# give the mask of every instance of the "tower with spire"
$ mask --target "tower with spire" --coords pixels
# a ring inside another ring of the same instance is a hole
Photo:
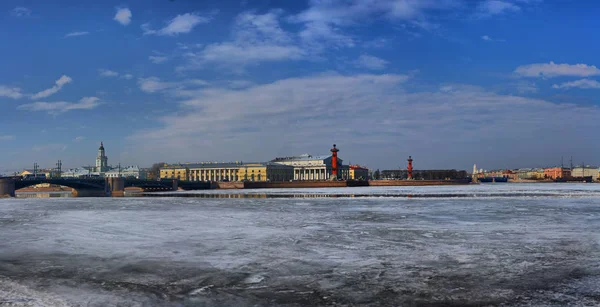
[[[105,156],[105,151],[102,141],[100,147],[98,150],[98,154],[96,160],[96,172],[98,172],[102,173],[108,171],[108,165],[107,161],[108,159],[106,155]]]

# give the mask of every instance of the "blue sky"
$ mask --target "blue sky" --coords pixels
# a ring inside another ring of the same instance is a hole
[[[0,2],[0,68],[0,173],[38,165],[51,168],[59,158],[67,168],[92,164],[100,141],[104,141],[110,164],[150,166],[153,162],[258,161],[302,153],[323,154],[336,142],[345,161],[382,169],[404,167],[407,155],[413,155],[416,168],[471,168],[474,162],[484,169],[553,166],[573,156],[576,163],[600,164],[600,144],[596,136],[600,122],[599,41],[595,39],[600,5],[592,1],[579,2],[544,0],[375,0],[221,1],[146,0],[130,1],[27,1],[7,0]]]

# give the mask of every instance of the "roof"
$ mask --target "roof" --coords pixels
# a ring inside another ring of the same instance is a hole
[[[271,161],[271,162],[292,161],[300,161],[319,160],[324,160],[329,158],[333,155],[330,154],[326,155],[318,155],[314,156],[309,154],[303,154],[298,156],[282,157],[278,157],[272,160]]]
[[[573,169],[589,169],[587,170],[592,169],[598,169],[598,167],[596,166],[591,166],[589,165],[583,166],[579,165],[581,166],[574,166]]]
[[[114,168],[107,172],[105,173],[117,173],[122,172],[120,173],[129,172],[139,172],[140,170],[138,166],[127,166],[129,167],[121,168],[120,172],[118,168]]]
[[[194,168],[238,168],[243,165],[240,163],[231,162],[227,163],[212,163],[209,162],[205,163],[198,163],[176,164],[172,164],[161,167],[160,169],[176,169],[189,168],[187,169]]]

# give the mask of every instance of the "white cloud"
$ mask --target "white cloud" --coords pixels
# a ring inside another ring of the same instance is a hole
[[[3,85],[0,85],[0,97],[6,97],[14,99],[18,99],[24,96],[21,92],[21,89],[17,87],[11,87]]]
[[[84,97],[77,103],[71,103],[62,101],[56,102],[38,102],[27,104],[22,105],[17,108],[21,110],[35,111],[39,111],[46,112],[50,114],[58,114],[73,110],[87,110],[95,108],[101,104],[100,99],[96,97]]]
[[[172,36],[184,33],[188,33],[192,31],[194,27],[200,24],[209,23],[213,19],[217,12],[218,11],[214,11],[204,15],[200,15],[196,13],[189,13],[178,15],[169,21],[165,27],[159,30],[155,30],[151,29],[150,24],[146,23],[141,26],[143,31],[144,31],[144,35],[165,35]]]
[[[507,1],[493,0],[487,0],[480,3],[477,8],[479,18],[480,17],[488,17],[490,16],[513,12],[517,12],[521,10],[519,6]]]
[[[56,81],[54,86],[48,89],[39,92],[35,94],[30,98],[33,99],[38,99],[48,97],[56,93],[61,90],[64,85],[69,83],[73,81],[72,80],[69,76],[65,75],[63,75]]]
[[[0,141],[9,141],[17,139],[14,137],[16,136],[11,135],[0,135]]]
[[[164,62],[168,60],[169,59],[165,56],[149,56],[149,60],[154,63],[157,64],[159,64]]]
[[[557,89],[570,88],[593,89],[600,89],[600,82],[596,81],[597,80],[586,79],[582,79],[580,80],[579,80],[568,82],[563,83],[559,85],[560,84],[555,84],[554,83],[553,88]]]
[[[489,37],[491,36],[485,35],[481,37],[482,40],[490,42],[505,42],[505,40],[503,39],[493,38]]]
[[[121,24],[126,26],[127,25],[131,22],[132,13],[130,9],[128,8],[116,8],[117,11],[113,19]]]
[[[86,139],[86,137],[82,136],[78,136],[72,141],[76,142],[80,142]]]
[[[573,65],[567,64],[556,64],[553,62],[548,63],[543,63],[526,65],[520,66],[515,69],[516,74],[523,77],[544,77],[549,78],[562,76],[581,77],[586,77],[600,75],[600,70],[596,66],[583,64],[577,64]]]
[[[366,55],[361,55],[354,63],[357,67],[370,69],[373,70],[380,70],[385,68],[389,63],[389,62],[380,58],[374,56]]]
[[[103,77],[118,77],[119,75],[119,73],[111,70],[105,69],[98,69],[99,75]]]
[[[420,28],[431,29],[435,27],[428,19],[428,12],[445,11],[463,6],[461,0],[383,0],[361,1],[332,0],[324,1],[314,0],[309,2],[308,9],[290,18],[292,22],[303,23],[305,28],[301,32],[301,36],[306,43],[313,46],[317,46],[327,43],[342,47],[351,47],[355,45],[354,39],[342,31],[343,27],[359,24],[365,19],[383,17],[389,19],[408,22]]]
[[[133,78],[133,75],[131,74],[121,74],[118,72],[106,69],[98,69],[98,72],[101,77],[117,77],[122,79],[126,79],[128,80]]]
[[[89,35],[89,32],[83,31],[79,32],[72,32],[65,35],[64,38],[79,36]]]
[[[225,87],[210,87],[188,93],[180,102],[179,111],[158,118],[159,128],[138,131],[131,135],[132,147],[138,150],[140,159],[144,159],[144,152],[152,152],[152,158],[173,161],[197,161],[197,152],[202,151],[204,159],[233,160],[243,159],[264,161],[279,155],[288,155],[305,152],[326,153],[331,143],[337,142],[346,161],[378,161],[387,157],[416,154],[424,167],[448,167],[447,162],[464,166],[473,165],[473,157],[478,157],[478,164],[492,164],[521,163],[525,160],[539,163],[554,162],[558,148],[547,141],[556,138],[566,141],[565,148],[578,148],[586,145],[593,139],[600,113],[600,108],[556,103],[511,95],[499,95],[477,87],[454,85],[444,91],[414,91],[413,85],[404,85],[407,76],[391,75],[362,75],[344,76],[329,74],[309,77],[286,79],[242,89],[232,89]],[[548,122],[561,121],[565,118],[578,118],[578,125],[547,126]],[[440,156],[431,146],[447,150],[447,154]],[[499,154],[497,148],[510,146],[511,151]],[[398,143],[410,144],[410,150],[399,148]],[[465,148],[470,148],[470,155],[463,155]],[[225,151],[221,148],[236,148],[236,151]],[[171,101],[179,96],[165,98]],[[380,167],[390,167],[381,162]]]
[[[152,93],[163,92],[176,93],[180,96],[184,96],[191,95],[187,93],[197,93],[195,92],[191,92],[190,88],[206,87],[211,84],[205,80],[197,79],[191,79],[180,81],[174,81],[170,82],[162,81],[156,77],[149,77],[147,78],[138,78],[138,84],[141,91],[148,93]]]
[[[159,79],[159,78],[154,77],[150,77],[148,78],[142,78],[138,79],[138,84],[141,90],[147,93],[153,93],[163,91],[167,89],[173,88],[175,85],[175,83],[169,82],[164,82]]]
[[[536,84],[531,82],[521,81],[519,82],[517,82],[516,85],[517,91],[521,94],[534,93],[538,92],[538,89]]]
[[[213,63],[229,65],[240,71],[246,65],[250,65],[265,61],[297,60],[305,56],[305,52],[298,46],[292,35],[281,28],[279,21],[282,11],[275,10],[268,13],[262,14],[256,14],[249,12],[241,13],[236,19],[236,23],[233,32],[233,40],[225,42],[210,44],[197,53],[191,52],[186,53],[189,61],[188,65],[179,68],[184,69],[201,67],[207,63]]]
[[[11,15],[17,17],[27,17],[31,15],[31,10],[25,7],[16,7],[12,10],[11,11]]]

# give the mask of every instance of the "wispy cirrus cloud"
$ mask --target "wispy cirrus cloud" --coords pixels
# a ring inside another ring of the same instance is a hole
[[[401,0],[357,1],[333,0],[328,1],[309,1],[309,8],[290,18],[292,22],[303,24],[304,28],[299,34],[304,43],[314,48],[324,48],[323,44],[333,44],[338,47],[354,47],[356,39],[344,31],[345,27],[357,25],[362,21],[381,18],[410,23],[413,26],[427,30],[433,29],[437,26],[430,21],[429,13],[449,11],[463,6],[463,0],[421,0],[417,1]]]
[[[482,37],[481,35],[481,39],[485,41],[492,42],[505,42],[505,40],[503,39],[493,38],[487,35],[483,35]]]
[[[0,85],[0,97],[6,97],[14,99],[18,99],[23,97],[24,96],[21,92],[21,89],[17,87],[13,87],[4,85]]]
[[[90,33],[86,31],[81,31],[77,32],[72,32],[65,35],[64,38],[74,37],[78,36],[82,36],[89,35]]]
[[[581,88],[579,89],[600,89],[600,82],[596,81],[597,80],[585,79],[581,79],[575,81],[567,82],[560,84],[555,84],[554,83],[553,88],[558,89]]]
[[[19,17],[29,17],[31,14],[31,10],[25,7],[16,7],[10,11],[10,13],[12,16]]]
[[[504,14],[512,12],[518,12],[522,9],[520,7],[512,2],[507,1],[495,0],[487,0],[479,3],[477,7],[477,17],[491,17],[491,16]]]
[[[193,13],[187,13],[178,15],[169,21],[166,26],[161,29],[157,30],[153,30],[150,25],[150,23],[146,23],[141,26],[143,31],[144,35],[151,35],[174,36],[180,34],[188,33],[192,31],[197,25],[211,22],[218,11],[214,11],[207,13],[203,14]]]
[[[380,70],[386,68],[386,67],[389,63],[389,62],[380,58],[373,56],[364,54],[359,57],[354,63],[355,66],[360,68],[364,68],[374,70]]]
[[[59,114],[73,110],[86,110],[93,109],[97,107],[101,104],[100,99],[96,97],[84,97],[77,103],[72,103],[63,101],[55,102],[36,102],[28,104],[21,105],[17,108],[20,110],[24,110],[38,112],[46,112],[49,114],[55,115]]]
[[[17,138],[13,135],[0,135],[0,141],[11,141],[16,139]]]
[[[584,64],[557,64],[553,62],[548,63],[539,63],[520,66],[515,69],[514,73],[519,76],[524,77],[541,77],[550,78],[563,76],[578,77],[586,77],[600,75],[600,70],[596,66]]]
[[[149,56],[149,60],[155,64],[158,64],[163,63],[168,60],[168,57],[164,56]]]
[[[158,92],[175,87],[177,83],[171,82],[164,82],[159,79],[160,78],[154,77],[149,77],[147,78],[141,78],[138,80],[138,84],[141,90],[147,93],[153,93]]]
[[[250,12],[245,12],[238,15],[236,21],[233,32],[233,40],[219,43],[210,44],[206,46],[199,52],[188,52],[186,55],[189,61],[187,65],[180,67],[180,69],[188,69],[201,67],[208,63],[213,63],[232,66],[240,70],[246,65],[256,64],[262,62],[271,62],[287,60],[298,60],[306,55],[305,51],[300,47],[292,34],[282,29],[280,25],[282,10],[274,10],[264,14],[257,14]]]
[[[188,88],[193,87],[204,87],[210,84],[207,81],[198,79],[190,79],[182,81],[174,82],[176,81],[167,82],[160,79],[156,77],[150,77],[146,78],[138,78],[138,84],[141,91],[148,93],[153,93],[177,90],[181,93],[186,92]]]
[[[82,136],[79,136],[75,137],[73,141],[76,142],[80,142],[86,139],[86,137]]]
[[[98,74],[102,77],[112,77],[116,78],[127,79],[128,80],[133,78],[133,75],[129,74],[122,74],[118,72],[107,69],[98,69]]]
[[[132,14],[131,10],[128,8],[122,7],[124,8],[116,8],[116,13],[113,19],[122,25],[126,26],[131,23]]]
[[[64,75],[59,78],[59,79],[55,81],[55,85],[52,87],[45,90],[39,92],[31,96],[31,99],[36,99],[45,98],[50,96],[56,93],[61,90],[64,85],[72,82],[72,80],[69,76],[65,75]]]

